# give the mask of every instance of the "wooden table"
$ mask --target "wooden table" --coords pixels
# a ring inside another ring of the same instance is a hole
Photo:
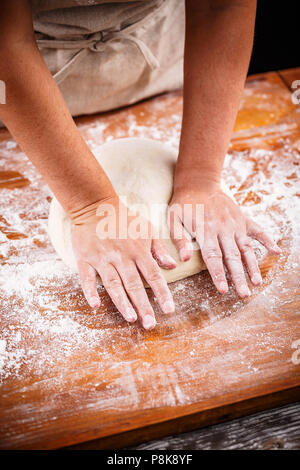
[[[261,412],[222,423],[206,427],[193,431],[165,437],[158,440],[147,442],[134,447],[134,450],[147,450],[155,452],[157,450],[184,450],[188,451],[193,450],[300,450],[300,402],[273,409]]]
[[[237,298],[232,288],[226,297],[215,292],[207,271],[171,285],[177,308],[175,314],[168,318],[159,313],[155,299],[149,294],[158,317],[158,327],[147,333],[138,324],[128,325],[120,318],[104,290],[100,288],[101,306],[98,312],[92,312],[86,304],[76,276],[67,269],[57,257],[49,243],[46,230],[50,191],[6,131],[0,134],[0,182],[1,200],[0,223],[0,289],[1,293],[0,340],[0,448],[49,449],[71,446],[75,448],[118,448],[240,416],[298,400],[300,395],[299,250],[299,227],[296,223],[300,205],[299,170],[300,136],[298,107],[292,103],[286,74],[270,73],[248,78],[224,170],[224,178],[239,204],[278,238],[284,253],[279,257],[267,256],[263,249],[256,247],[264,280],[263,287],[252,289],[252,297],[244,301]],[[79,128],[92,150],[105,141],[126,136],[143,136],[165,141],[177,149],[181,123],[182,95],[178,92],[161,96],[120,111],[77,119]]]

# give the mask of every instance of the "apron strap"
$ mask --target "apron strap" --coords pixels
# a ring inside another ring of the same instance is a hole
[[[59,85],[71,72],[77,63],[79,59],[80,59],[87,55],[88,49],[82,49],[72,57],[58,72],[53,75],[53,77],[57,85]]]
[[[103,33],[94,33],[89,39],[77,40],[66,40],[40,39],[37,40],[37,44],[42,47],[57,49],[81,49],[57,72],[53,76],[57,84],[60,84],[73,69],[79,60],[80,60],[87,55],[89,50],[96,52],[100,52],[104,50],[106,44],[118,40],[126,40],[135,44],[143,56],[149,67],[153,70],[160,66],[159,62],[145,42],[127,32],[121,31],[111,32],[104,35]]]
[[[106,41],[104,42],[110,42],[116,40],[122,39],[133,42],[138,48],[143,56],[146,62],[152,70],[156,69],[160,66],[159,62],[145,42],[134,36],[128,33],[121,31],[120,32],[114,33],[112,37]]]

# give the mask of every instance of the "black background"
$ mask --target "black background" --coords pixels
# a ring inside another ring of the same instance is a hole
[[[295,67],[300,67],[300,0],[258,0],[257,7],[257,12],[254,41],[254,46],[248,74],[258,73]]]

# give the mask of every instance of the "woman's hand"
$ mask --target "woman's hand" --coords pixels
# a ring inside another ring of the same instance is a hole
[[[173,299],[166,282],[157,264],[166,269],[171,269],[175,267],[176,263],[167,252],[162,243],[158,240],[152,239],[151,225],[147,220],[130,213],[128,209],[116,198],[109,201],[110,206],[115,214],[108,217],[112,227],[116,220],[115,233],[104,232],[106,225],[101,214],[107,213],[106,209],[107,201],[104,206],[99,206],[97,213],[100,217],[94,217],[94,221],[73,226],[72,239],[73,249],[77,259],[79,274],[83,291],[87,301],[92,308],[97,308],[101,305],[96,286],[96,273],[100,275],[103,284],[116,307],[127,322],[134,322],[138,315],[145,329],[152,329],[156,324],[154,313],[142,281],[140,273],[153,291],[163,312],[170,313],[175,310]],[[125,226],[119,227],[119,222],[120,209],[123,213],[122,217],[127,216],[127,227],[124,234],[120,235]],[[142,234],[136,233],[135,226],[146,228]]]
[[[190,234],[194,235],[200,246],[203,258],[214,283],[219,293],[225,293],[229,290],[224,270],[226,265],[239,297],[246,297],[250,295],[244,270],[243,263],[247,270],[252,283],[258,285],[262,284],[262,279],[255,254],[251,245],[251,238],[256,239],[272,253],[279,254],[281,250],[259,225],[244,215],[238,206],[216,185],[205,192],[190,189],[175,192],[170,203],[170,229],[173,240],[183,261],[190,259],[193,251]],[[196,204],[203,204],[204,210],[204,217],[196,224]],[[184,214],[183,210],[184,204],[191,204],[193,208],[192,214]],[[181,234],[181,236],[176,238],[175,234]]]

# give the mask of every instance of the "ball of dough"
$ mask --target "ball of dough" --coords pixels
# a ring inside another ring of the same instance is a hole
[[[159,228],[159,233],[168,233],[166,210],[162,211],[160,207],[166,207],[172,195],[173,177],[177,157],[177,153],[165,144],[150,139],[132,138],[124,138],[105,143],[94,155],[108,176],[116,192],[126,205],[133,210],[148,216],[154,226]],[[48,227],[49,236],[56,251],[60,257],[72,270],[77,271],[77,263],[72,249],[71,236],[72,222],[57,200],[53,198],[50,208]],[[194,250],[192,258],[186,262],[180,261],[177,250],[169,237],[163,240],[169,252],[177,263],[177,267],[170,270],[160,269],[168,283],[190,276],[206,268],[199,249]],[[141,208],[141,204],[149,210],[146,215]]]

